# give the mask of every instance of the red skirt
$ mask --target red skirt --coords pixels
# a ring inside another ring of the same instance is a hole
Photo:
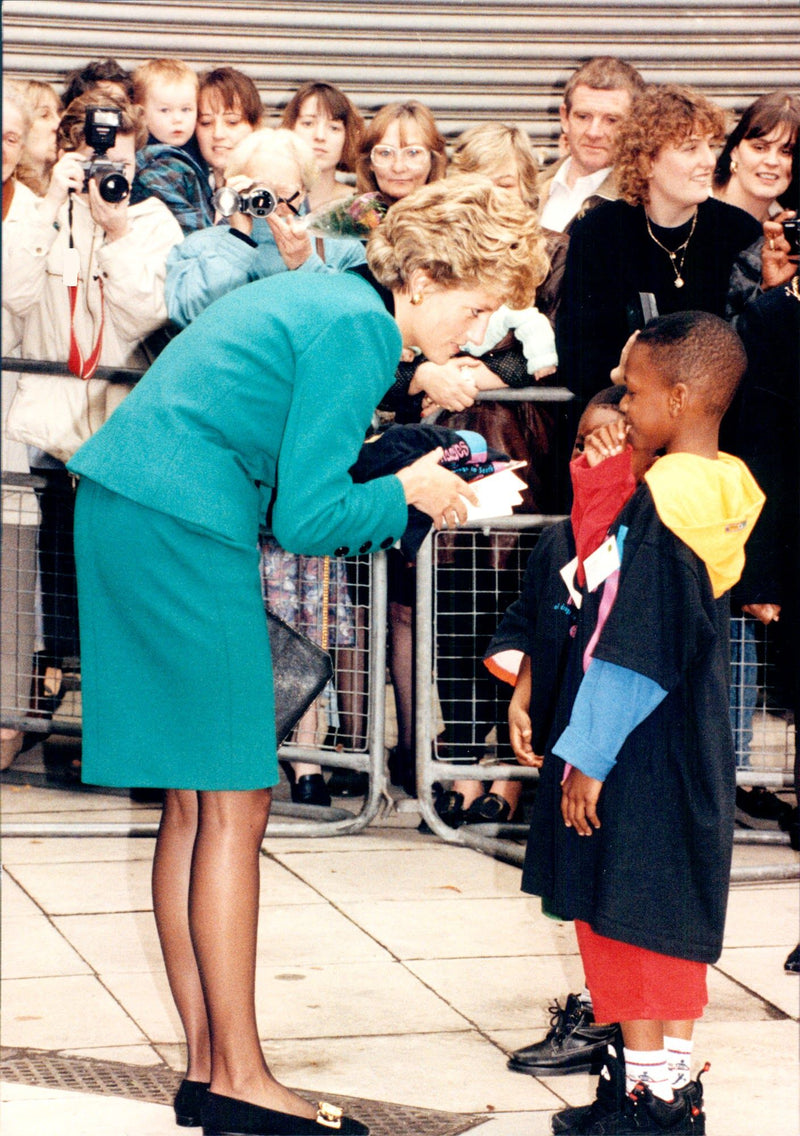
[[[706,977],[708,964],[668,956],[599,935],[586,922],[575,920],[575,926],[587,984],[592,997],[595,1020],[599,1023],[652,1020],[673,1021],[695,1020],[701,1017],[708,1000]]]

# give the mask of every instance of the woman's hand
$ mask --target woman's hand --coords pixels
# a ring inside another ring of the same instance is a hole
[[[88,186],[88,197],[90,213],[94,221],[105,233],[107,243],[111,243],[125,236],[130,230],[130,224],[128,216],[128,195],[121,202],[107,202],[101,196],[95,179],[90,179]]]
[[[426,361],[417,368],[409,387],[409,394],[413,395],[422,392],[426,395],[426,405],[429,413],[438,406],[451,411],[464,410],[473,405],[479,389],[476,372],[478,368],[485,366],[478,360],[472,360],[467,357],[460,356],[452,358],[442,365]]]
[[[624,385],[625,381],[625,371],[630,352],[639,334],[639,330],[635,330],[628,339],[623,347],[618,365],[610,371],[610,380],[613,385]]]
[[[763,227],[765,240],[762,249],[762,285],[765,290],[788,283],[798,270],[798,256],[790,257],[791,247],[783,232],[782,222],[796,216],[795,211],[787,210],[764,222]]]
[[[439,465],[444,450],[440,446],[395,474],[403,486],[407,504],[413,505],[432,518],[434,525],[437,529],[449,528],[454,529],[467,518],[466,500],[477,505],[477,498],[470,486],[455,474]]]
[[[46,222],[51,223],[55,220],[59,210],[67,198],[70,191],[81,192],[83,187],[84,177],[84,171],[81,159],[76,152],[67,152],[62,155],[52,169],[50,184],[46,195],[43,199],[39,208],[40,215]]]
[[[297,269],[308,260],[312,253],[312,245],[310,236],[301,223],[292,218],[284,218],[274,212],[265,219],[271,230],[278,250],[284,262],[289,270]]]
[[[597,814],[597,803],[604,783],[589,776],[573,766],[563,784],[561,810],[564,822],[567,827],[574,827],[579,836],[591,836],[593,830],[602,827]]]

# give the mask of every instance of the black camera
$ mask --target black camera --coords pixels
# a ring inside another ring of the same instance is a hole
[[[796,256],[800,255],[800,219],[795,218],[782,222],[784,236],[789,243],[791,256]]]
[[[122,112],[116,107],[89,107],[86,111],[84,130],[85,141],[94,151],[92,156],[82,161],[84,169],[84,180],[83,191],[87,192],[90,179],[96,181],[100,195],[106,202],[117,203],[123,200],[130,192],[130,185],[125,175],[126,163],[114,162],[106,157],[107,151],[115,145],[118,130],[121,126]]]
[[[236,213],[243,213],[255,217],[267,217],[275,211],[278,203],[278,197],[271,189],[261,186],[251,188],[246,194],[240,194],[229,187],[222,187],[213,194],[212,201],[215,208],[222,217],[229,217]]]

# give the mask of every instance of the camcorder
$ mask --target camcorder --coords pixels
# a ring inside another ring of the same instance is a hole
[[[241,194],[229,187],[222,187],[213,194],[212,203],[221,216],[227,218],[237,213],[247,214],[253,217],[267,217],[275,211],[278,203],[278,196],[269,188],[262,186],[250,188],[247,193]]]
[[[112,161],[106,157],[106,152],[115,145],[117,134],[122,122],[122,112],[116,107],[89,107],[86,111],[84,130],[85,142],[95,151],[90,157],[83,160],[84,176],[83,192],[87,192],[90,179],[96,181],[100,195],[106,202],[117,203],[123,200],[130,192],[130,184],[125,176],[126,164]]]

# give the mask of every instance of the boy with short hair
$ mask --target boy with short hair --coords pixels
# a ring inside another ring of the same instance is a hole
[[[174,214],[185,234],[213,225],[214,218],[208,167],[198,148],[195,135],[198,106],[198,76],[185,62],[176,59],[158,58],[142,63],[133,74],[135,102],[142,107],[149,134],[148,143],[137,155],[137,172],[132,192],[134,201],[153,196],[160,198]]]
[[[625,1058],[610,1046],[594,1105],[557,1114],[552,1126],[558,1133],[624,1136],[668,1132],[674,1136],[705,1131],[698,1083],[688,1081],[693,1026],[707,1001],[706,967],[720,956],[731,862],[735,791],[735,760],[728,716],[728,590],[742,573],[745,543],[765,499],[743,462],[717,451],[718,426],[745,369],[746,357],[739,337],[724,321],[710,314],[690,311],[651,320],[630,351],[625,376],[627,392],[621,403],[633,452],[661,453],[611,525],[608,538],[583,565],[580,605],[540,779],[523,876],[523,889],[542,896],[545,910],[574,921],[597,1022],[621,1022]]]

